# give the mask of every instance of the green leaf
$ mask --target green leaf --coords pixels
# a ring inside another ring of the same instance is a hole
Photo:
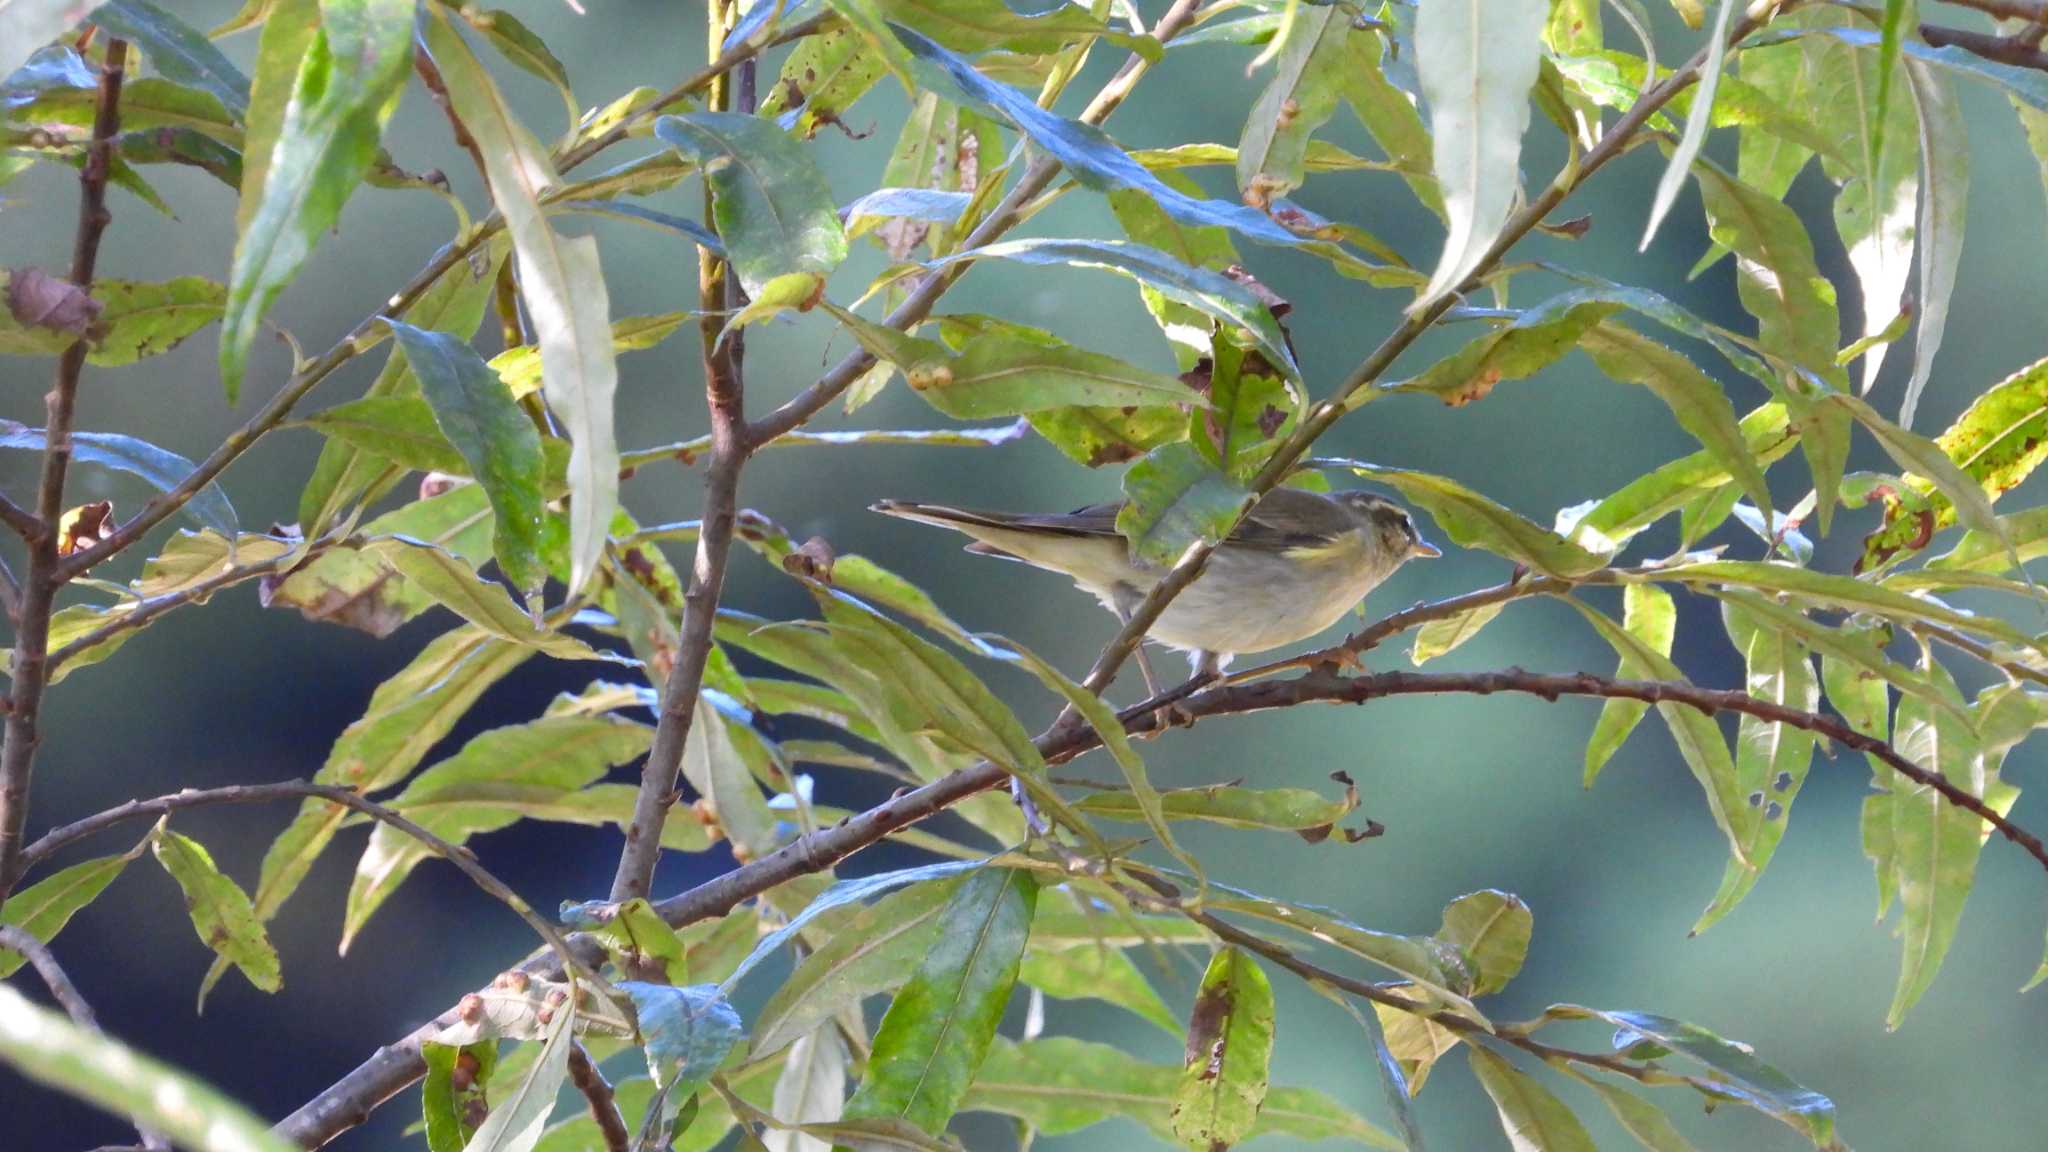
[[[1461,1043],[1459,1034],[1417,1012],[1379,1003],[1373,1003],[1374,1016],[1385,1034],[1389,1055],[1402,1075],[1411,1098],[1418,1094],[1436,1062]],[[1391,985],[1386,990],[1416,1003],[1423,1012],[1428,1008],[1427,997],[1419,990],[1405,985]]]
[[[421,1043],[421,1056],[428,1068],[422,1080],[422,1112],[429,1152],[461,1152],[478,1125],[471,1118],[488,1115],[486,1087],[497,1061],[498,1045],[494,1040],[471,1045],[457,1046],[429,1042]]]
[[[619,903],[610,919],[590,929],[623,972],[652,970],[661,974],[665,983],[679,986],[687,984],[689,969],[685,944],[675,929],[670,928],[643,897]]]
[[[484,579],[459,558],[444,549],[403,539],[376,540],[363,551],[386,563],[438,603],[499,638],[526,645],[561,659],[600,659],[605,658],[571,635],[541,626],[521,609],[502,586]]]
[[[1559,513],[1558,529],[1594,551],[1616,551],[1636,535],[1673,511],[1681,511],[1703,497],[1711,497],[1731,484],[1733,477],[1716,455],[1703,449],[1657,468],[1573,516]],[[1790,431],[1788,414],[1784,405],[1770,402],[1750,412],[1740,422],[1745,448],[1760,467],[1774,462],[1792,449],[1799,438]]]
[[[1602,371],[1615,380],[1642,385],[1665,402],[1684,429],[1692,434],[1736,481],[1760,510],[1771,508],[1769,491],[1761,468],[1752,455],[1731,404],[1719,385],[1683,356],[1618,324],[1604,323],[1584,333],[1580,342]]]
[[[919,883],[889,895],[847,920],[826,943],[808,953],[756,1016],[751,1052],[769,1054],[824,1025],[843,1009],[877,993],[893,990],[906,982],[938,937],[940,918],[960,884],[957,876]]]
[[[1736,745],[1736,782],[1762,817],[1751,824],[1744,852],[1752,867],[1729,861],[1719,890],[1690,933],[1696,935],[1715,923],[1745,897],[1766,868],[1787,826],[1790,808],[1808,774],[1816,739],[1811,732],[1744,714],[1741,718]],[[1758,616],[1737,602],[1724,602],[1723,616],[1730,638],[1745,657],[1747,691],[1752,697],[1796,711],[1813,712],[1819,704],[1819,690],[1807,650],[1794,635],[1776,628],[1769,618]]]
[[[543,356],[543,394],[574,445],[569,465],[571,560],[568,594],[573,599],[599,567],[617,498],[619,464],[612,409],[618,375],[608,319],[608,297],[594,238],[563,238],[553,231],[542,210],[539,197],[559,180],[544,150],[512,114],[490,78],[439,7],[429,7],[424,39],[447,83],[452,109],[480,146],[494,203],[504,216],[518,262],[520,289]]]
[[[1318,458],[1317,466],[1346,468],[1363,477],[1395,487],[1407,499],[1429,511],[1453,542],[1463,547],[1478,547],[1502,555],[1548,575],[1571,579],[1605,568],[1607,560],[1446,477],[1383,467],[1350,460]]]
[[[1188,1025],[1185,1062],[1171,1112],[1173,1131],[1183,1144],[1194,1150],[1225,1149],[1250,1135],[1267,1091],[1275,1028],[1274,1007],[1270,982],[1250,956],[1236,948],[1222,948],[1212,957],[1201,983]]]
[[[1166,790],[1157,794],[1160,813],[1166,820],[1198,820],[1237,828],[1316,832],[1327,835],[1333,825],[1356,807],[1357,799],[1353,793],[1335,801],[1307,788],[1247,788],[1227,784]],[[1073,804],[1077,812],[1122,820],[1145,820],[1138,797],[1128,791],[1102,791],[1089,794]]]
[[[1105,946],[1027,952],[1020,967],[1019,980],[1055,999],[1094,999],[1122,1007],[1173,1035],[1180,1035],[1181,1025],[1134,962],[1121,950]]]
[[[1373,963],[1412,981],[1418,996],[1432,997],[1456,1014],[1489,1027],[1485,1016],[1452,984],[1461,982],[1444,965],[1461,966],[1463,957],[1433,938],[1405,936],[1368,930],[1328,910],[1272,900],[1212,882],[1204,906],[1213,911],[1241,915],[1281,925]]]
[[[1526,904],[1512,894],[1489,889],[1462,896],[1446,907],[1436,939],[1460,948],[1475,977],[1470,993],[1481,995],[1500,992],[1522,967],[1533,927],[1533,917]]]
[[[1301,378],[1285,336],[1268,305],[1242,284],[1216,272],[1190,266],[1157,249],[1128,242],[1075,239],[1030,239],[1000,241],[962,252],[935,263],[940,267],[957,261],[998,258],[1039,265],[1060,264],[1104,269],[1126,275],[1172,300],[1251,333],[1262,355],[1292,380]]]
[[[28,1077],[170,1137],[191,1152],[289,1152],[294,1145],[270,1132],[267,1123],[204,1083],[87,1027],[79,1026],[60,1013],[34,1004],[11,987],[0,986],[0,1058]],[[0,45],[11,45],[15,32],[0,15]]]
[[[1218,331],[1212,336],[1207,371],[1208,410],[1194,414],[1188,436],[1201,455],[1234,479],[1252,480],[1296,426],[1303,407],[1300,393],[1274,371],[1258,352],[1241,347],[1227,332]],[[1188,378],[1199,387],[1206,367],[1199,364]]]
[[[498,377],[467,344],[450,334],[429,331],[397,321],[387,321],[416,378],[442,432],[455,446],[487,494],[495,514],[494,551],[502,569],[515,586],[528,596],[537,593],[546,576],[539,556],[542,515],[543,461],[539,433]]]
[[[919,87],[960,99],[966,106],[1009,123],[1087,187],[1104,193],[1121,188],[1135,188],[1153,197],[1168,215],[1190,225],[1223,225],[1261,243],[1292,246],[1300,239],[1266,214],[1249,206],[1193,197],[1164,184],[1099,129],[1040,108],[1028,94],[988,78],[967,61],[916,31],[897,26],[894,32],[915,58],[913,69]]]
[[[567,109],[571,126],[579,120],[581,107],[571,88],[566,68],[542,39],[511,14],[501,10],[472,10],[461,13],[467,22],[486,37],[505,59],[524,71],[551,84],[561,96]]]
[[[1226,227],[1187,225],[1173,218],[1145,192],[1132,189],[1119,189],[1107,195],[1112,211],[1130,240],[1157,250],[1185,266],[1219,272],[1240,262]],[[1209,356],[1217,337],[1211,332],[1216,326],[1205,311],[1165,295],[1160,289],[1141,282],[1141,299],[1174,349],[1180,369],[1192,369],[1200,357]],[[1200,186],[1190,177],[1176,170],[1162,173],[1161,181],[1191,196],[1200,194]]]
[[[1423,102],[1430,110],[1430,135],[1437,141],[1456,140],[1460,146],[1435,148],[1432,166],[1443,198],[1448,234],[1437,268],[1411,308],[1415,311],[1458,287],[1476,269],[1501,232],[1515,198],[1522,137],[1528,126],[1530,91],[1537,79],[1542,55],[1542,34],[1549,6],[1541,0],[1508,0],[1488,6],[1482,19],[1478,6],[1432,1],[1418,8],[1413,46]]]
[[[794,1041],[776,1084],[771,1113],[779,1120],[790,1124],[830,1123],[838,1120],[845,1107],[848,1056],[845,1043],[834,1028],[822,1027]],[[799,1139],[789,1138],[779,1145],[783,1152],[814,1152],[815,1144],[808,1147]]]
[[[457,753],[423,771],[386,804],[452,845],[463,845],[473,836],[505,828],[520,820],[519,802],[541,803],[570,794],[602,778],[608,769],[644,755],[651,740],[651,728],[607,717],[557,717],[492,729],[472,738]],[[356,868],[347,899],[340,948],[344,953],[372,914],[434,850],[388,824],[379,822],[373,829]]]
[[[567,1077],[567,1064],[575,1038],[576,1002],[573,996],[553,1013],[538,1057],[506,1098],[496,1102],[487,1118],[464,1148],[464,1152],[529,1152],[537,1144],[556,1105],[558,1095]]]
[[[204,847],[160,823],[152,833],[151,846],[157,860],[182,888],[192,923],[203,944],[236,967],[260,990],[273,993],[283,986],[278,958],[247,895],[229,878],[221,873]],[[202,1009],[211,980],[202,985],[199,1002]]]
[[[1795,213],[1781,201],[1735,179],[1708,160],[1695,163],[1711,236],[1716,243],[1734,251],[1738,258],[1738,292],[1744,308],[1759,320],[1759,338],[1765,348],[1826,380],[1839,380],[1842,372],[1834,366],[1838,328],[1834,289],[1817,268],[1810,239]],[[1820,504],[1831,505],[1830,494],[1824,492]]]
[[[1443,619],[1430,621],[1417,631],[1410,653],[1411,664],[1419,665],[1455,650],[1473,637],[1504,610],[1505,603],[1494,603],[1467,610]]]
[[[1981,818],[1948,802],[1937,790],[1895,773],[1887,773],[1892,801],[1889,844],[1900,911],[1899,932],[1903,953],[1899,982],[1887,1018],[1887,1029],[1894,1029],[1932,983],[1953,940],[1974,877],[1985,831]],[[1899,701],[1894,745],[1901,755],[1970,793],[1995,804],[1997,762],[2003,752],[1989,755],[1968,721],[1935,709],[1919,697],[1904,697]],[[1932,665],[1926,670],[1937,678],[1952,700],[1960,700],[1946,674]]]
[[[1126,538],[1133,559],[1161,567],[1171,566],[1197,541],[1213,544],[1223,539],[1253,500],[1249,491],[1207,462],[1189,442],[1181,441],[1162,445],[1128,468],[1122,484],[1126,502],[1118,513],[1116,528]]]
[[[671,1096],[680,1101],[701,1088],[743,1036],[742,1020],[716,985],[698,985],[683,987],[628,981],[616,985],[632,998],[636,1012],[636,1026],[655,1082],[669,1086]]]
[[[766,119],[734,113],[703,112],[657,119],[655,135],[704,168],[714,196],[714,221],[747,293],[758,296],[771,279],[798,271],[826,277],[846,256],[846,241],[831,194],[821,172],[799,144]]]
[[[99,307],[88,334],[88,362],[98,367],[120,367],[169,351],[189,335],[220,317],[226,289],[201,277],[182,277],[167,281],[96,280],[89,295]],[[57,355],[72,341],[70,334],[43,327],[23,327],[10,315],[0,311],[0,355]],[[0,270],[0,288],[6,285],[9,276]]]
[[[1135,1120],[1160,1139],[1173,1139],[1170,1111],[1181,1069],[1144,1063],[1109,1045],[1065,1037],[1046,1037],[1022,1043],[997,1038],[962,1106],[967,1110],[1002,1113],[1027,1122],[1043,1136],[1066,1135],[1115,1116]],[[1389,1135],[1321,1093],[1306,1089],[1275,1087],[1268,1090],[1252,1134],[1289,1135],[1301,1140],[1342,1140],[1397,1152],[1402,1146]]]
[[[2025,480],[2048,456],[2048,359],[2023,367],[1981,394],[1934,442],[1935,449],[1968,479],[1959,482],[1981,493],[1986,505]],[[1868,570],[1898,555],[1924,547],[1933,533],[1956,522],[1959,511],[1946,490],[1922,473],[1906,477],[1907,483],[1924,502],[1918,508],[1900,500],[1888,500],[1884,524],[1866,540],[1860,569]],[[2001,571],[2009,560],[2001,543],[1992,548]],[[1970,526],[1984,533],[1984,524]]]
[[[369,452],[408,471],[437,472],[466,475],[470,465],[439,427],[433,407],[419,395],[372,395],[344,403],[307,416],[300,423],[338,441]]]
[[[755,966],[824,914],[890,891],[924,881],[942,879],[978,870],[985,862],[977,860],[947,861],[853,879],[835,881],[778,929],[762,938],[723,982],[722,987],[729,991]]]
[[[231,144],[241,144],[241,134],[221,101],[208,92],[152,76],[125,83],[121,93],[121,124],[125,129],[140,130],[183,127],[202,132]],[[53,87],[46,89],[28,104],[8,110],[10,118],[26,122],[61,124],[88,129],[95,121],[96,88]]]
[[[1066,6],[1031,15],[1017,13],[1001,0],[877,0],[876,7],[886,19],[908,27],[957,52],[975,53],[1000,48],[1023,54],[1049,54],[1096,37],[1136,52],[1156,63],[1162,53],[1156,40],[1148,36],[1118,33],[1080,6]]]
[[[437,604],[434,598],[360,544],[330,549],[281,580],[263,584],[263,603],[270,608],[295,607],[308,619],[351,627],[381,638]],[[367,542],[390,537],[403,537],[444,548],[470,565],[482,565],[490,556],[492,521],[482,488],[464,484],[432,498],[404,505],[364,526],[361,535]]]
[[[467,259],[456,261],[429,285],[403,316],[405,322],[416,327],[448,332],[465,341],[476,332],[489,305],[500,268],[511,247],[502,234]],[[372,494],[395,480],[386,461],[351,444],[331,442],[324,445],[298,504],[298,522],[309,539],[320,535],[360,498],[372,499]],[[395,350],[365,393],[369,397],[417,395],[418,383],[404,357]]]
[[[1916,305],[1918,316],[1913,369],[1901,405],[1899,423],[1910,428],[1919,400],[1932,373],[1934,358],[1942,342],[1960,265],[1969,185],[1969,152],[1966,125],[1951,81],[1917,60],[1908,60],[1903,66],[1917,112],[1923,180],[1917,224],[1919,271]]]
[[[1660,1108],[1631,1091],[1590,1077],[1587,1082],[1597,1091],[1622,1126],[1648,1152],[1696,1152],[1693,1145],[1686,1140]]]
[[[841,123],[841,115],[867,94],[888,70],[886,62],[857,31],[842,26],[802,39],[784,60],[778,78],[760,102],[760,115],[777,119],[809,140],[821,126]]]
[[[1631,1011],[1605,1011],[1561,1004],[1548,1010],[1545,1015],[1564,1018],[1599,1018],[1623,1030],[1616,1038],[1618,1047],[1627,1047],[1644,1040],[1699,1061],[1715,1073],[1715,1087],[1720,1091],[1794,1127],[1822,1148],[1834,1147],[1834,1105],[1828,1098],[1799,1084],[1774,1067],[1757,1058],[1746,1045],[1738,1045],[1696,1025],[1663,1016]]]
[[[1144,370],[1112,357],[1060,343],[1049,344],[993,332],[970,339],[950,362],[938,367],[905,368],[909,383],[933,408],[959,419],[979,419],[1079,406],[1118,407],[1207,406],[1207,400],[1174,377]]]
[[[655,315],[623,317],[611,323],[612,345],[615,353],[650,349],[662,343],[690,318],[686,312],[670,312]],[[542,387],[543,361],[541,350],[532,345],[522,345],[505,350],[487,361],[515,398],[523,398]]]
[[[1307,145],[1312,135],[1334,114],[1350,53],[1351,20],[1336,7],[1309,7],[1295,14],[1295,27],[1277,59],[1274,74],[1250,110],[1239,145],[1236,166],[1237,186],[1255,205],[1269,204],[1273,198],[1287,195],[1303,183]]]
[[[949,1118],[960,1106],[990,1046],[1017,975],[1027,939],[1038,887],[1035,877],[1023,870],[988,868],[968,876],[942,915],[938,937],[913,977],[894,998],[876,1034],[865,1078],[844,1111],[847,1119],[895,1118],[905,1120],[928,1133],[942,1133]]]
[[[1485,1047],[1468,1047],[1468,1060],[1472,1070],[1496,1107],[1502,1126],[1516,1152],[1594,1152],[1595,1147],[1590,1137],[1566,1104],[1539,1083]]]
[[[2017,644],[2030,644],[2029,637],[2001,619],[1957,610],[1926,597],[1918,597],[1869,581],[1779,563],[1712,560],[1673,566],[1658,573],[1658,579],[1693,584],[1726,584],[1784,594],[1844,610],[1862,612],[1902,622],[1930,621],[1965,631],[1982,633]]]
[[[1742,82],[1755,88],[1762,100],[1781,109],[1813,108],[1820,76],[1814,61],[1798,43],[1747,46],[1739,55],[1739,75]],[[1768,195],[1783,197],[1816,149],[1781,133],[1742,131],[1738,138],[1737,178]]]
[[[1393,162],[1420,202],[1441,217],[1445,214],[1442,192],[1431,169],[1433,146],[1429,129],[1423,123],[1412,96],[1386,76],[1386,41],[1389,35],[1384,29],[1349,37],[1349,59],[1342,72],[1344,98],[1384,154]]]
[[[1381,389],[1392,392],[1417,392],[1433,395],[1452,408],[1482,399],[1500,382],[1523,379],[1552,364],[1570,352],[1588,332],[1623,305],[1607,299],[1595,288],[1564,293],[1518,315],[1511,323],[1473,341],[1412,379],[1384,384]]]
[[[1750,864],[1745,852],[1752,826],[1762,815],[1750,807],[1737,782],[1735,764],[1713,717],[1683,704],[1661,703],[1657,706],[1686,762],[1705,792],[1711,814],[1729,841],[1736,865]],[[1646,671],[1652,679],[1684,683],[1687,679],[1670,659],[1604,615],[1578,601],[1571,601],[1613,647],[1622,660]]]
[[[148,0],[113,0],[96,8],[91,21],[109,33],[140,45],[155,68],[168,79],[209,92],[239,119],[248,109],[251,82],[203,34]]]
[[[1659,182],[1639,250],[1646,251],[1666,215],[1675,202],[1705,141],[1712,118],[1717,89],[1722,79],[1729,30],[1737,4],[1732,0],[1722,0],[1706,44],[1704,59],[1698,70],[1698,84],[1683,133],[1672,152],[1667,168]]]
[[[190,460],[135,438],[118,434],[75,432],[71,433],[71,455],[75,461],[106,467],[137,476],[162,493],[178,487],[195,468]],[[181,510],[198,524],[231,538],[237,531],[237,517],[218,483],[209,483],[191,496]],[[0,420],[0,448],[42,452],[46,443],[45,430],[8,420]]]
[[[722,830],[736,847],[757,859],[774,851],[788,838],[737,747],[725,719],[711,702],[700,692],[685,746],[681,768],[686,779],[697,792],[710,800]]]
[[[235,402],[262,316],[303,264],[320,237],[336,226],[342,207],[375,158],[378,139],[409,71],[414,4],[406,0],[323,0],[319,25],[307,43],[271,149],[251,124],[249,149],[265,148],[263,162],[245,162],[243,197],[256,205],[239,228],[220,345],[220,368],[229,403]],[[266,81],[276,78],[265,62],[296,36],[282,28],[274,45],[267,27],[257,66],[255,108],[274,98]],[[288,25],[306,9],[296,7],[273,18]]]
[[[18,927],[47,945],[76,913],[92,902],[122,871],[141,849],[139,844],[135,850],[123,855],[102,857],[71,865],[13,893],[0,911],[0,923]],[[12,950],[0,947],[0,979],[11,975],[25,963],[26,957]]]

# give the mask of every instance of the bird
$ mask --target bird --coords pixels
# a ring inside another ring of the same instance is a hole
[[[1385,497],[1357,489],[1324,494],[1285,486],[1263,495],[1212,553],[1202,574],[1172,601],[1148,631],[1149,640],[1189,654],[1198,681],[1216,678],[1233,656],[1264,651],[1308,639],[1332,625],[1409,559],[1441,557],[1441,550],[1420,535],[1406,509]],[[1135,558],[1116,526],[1122,502],[1091,504],[1065,514],[1014,514],[887,499],[871,506],[874,512],[961,532],[974,540],[965,550],[1065,574],[1125,623],[1169,568]],[[1141,647],[1137,655],[1147,688],[1156,696],[1159,689]]]

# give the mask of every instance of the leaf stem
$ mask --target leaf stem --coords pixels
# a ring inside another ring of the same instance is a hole
[[[56,594],[69,577],[61,567],[56,530],[64,510],[64,486],[72,453],[71,438],[76,393],[90,347],[81,337],[66,348],[59,359],[55,382],[46,396],[47,422],[36,518],[41,530],[29,541],[26,581],[21,593],[4,739],[0,744],[0,908],[17,878],[36,749],[40,739],[40,709],[50,670],[47,654],[49,626]],[[127,43],[110,37],[97,91],[92,139],[80,176],[80,203],[69,280],[79,292],[90,292],[101,240],[111,218],[105,203],[114,143],[120,127],[120,97],[125,75]]]

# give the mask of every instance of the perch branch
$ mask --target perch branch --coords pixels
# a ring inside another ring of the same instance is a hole
[[[700,527],[680,626],[678,650],[662,689],[657,728],[645,763],[609,896],[615,902],[648,895],[660,855],[663,826],[677,795],[678,776],[710,655],[716,611],[721,598],[736,519],[739,478],[751,450],[745,411],[741,331],[726,332],[726,321],[744,306],[744,294],[729,263],[719,254],[700,249],[698,323],[706,399],[712,442],[704,483]],[[724,37],[734,6],[716,2],[707,7],[714,50]],[[722,111],[732,107],[731,86],[721,80],[708,91],[706,107]],[[713,218],[713,194],[708,182],[704,192],[704,218]]]
[[[65,481],[72,454],[71,438],[76,392],[90,347],[82,337],[69,345],[59,359],[54,384],[46,396],[47,419],[36,518],[42,528],[29,543],[26,580],[21,593],[18,627],[12,657],[12,690],[0,754],[0,907],[17,877],[36,749],[40,739],[40,709],[50,670],[47,654],[49,627],[57,593],[69,576],[62,570],[56,526],[63,515]],[[111,218],[105,203],[114,141],[120,127],[120,96],[125,75],[126,41],[110,38],[97,89],[92,139],[80,175],[80,203],[69,280],[77,292],[90,292],[101,240]]]
[[[568,1074],[572,1083],[585,1098],[590,1114],[598,1129],[606,1152],[628,1152],[632,1139],[616,1101],[614,1090],[579,1041],[571,1044],[568,1062]]]
[[[0,493],[0,521],[10,527],[26,542],[32,545],[43,531],[43,523],[35,514],[15,503],[12,499]]]

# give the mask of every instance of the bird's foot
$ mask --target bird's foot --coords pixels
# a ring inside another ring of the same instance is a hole
[[[1011,796],[1023,815],[1031,836],[1036,837],[1045,837],[1050,835],[1051,829],[1038,810],[1019,778],[1012,776],[1009,785]]]

